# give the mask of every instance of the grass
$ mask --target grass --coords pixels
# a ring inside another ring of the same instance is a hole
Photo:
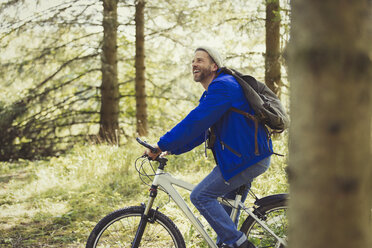
[[[94,226],[103,216],[116,209],[127,206],[136,205],[146,201],[149,188],[140,181],[134,167],[134,160],[142,154],[143,150],[137,143],[131,142],[121,147],[102,145],[77,146],[67,154],[60,157],[54,157],[44,161],[28,161],[4,162],[0,164],[0,247],[84,247],[86,240]],[[193,183],[199,182],[214,166],[211,153],[205,159],[202,147],[181,156],[169,156],[169,165],[167,170],[176,176]],[[268,172],[259,177],[254,183],[253,188],[256,194],[260,196],[287,191],[288,187],[284,171],[285,158],[273,156],[272,165]],[[161,193],[157,199],[157,205],[161,205],[160,211],[167,214],[179,227],[185,238],[188,247],[207,247],[199,238],[195,229],[184,223],[184,218],[173,202],[168,202],[167,194]],[[287,147],[279,139],[277,152],[284,153]],[[188,198],[187,192],[180,191],[182,195]]]

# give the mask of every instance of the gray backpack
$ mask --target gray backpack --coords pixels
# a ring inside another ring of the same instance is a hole
[[[253,120],[257,120],[258,122],[267,126],[274,132],[279,133],[283,131],[288,128],[289,124],[289,119],[283,106],[280,100],[265,84],[258,81],[253,77],[248,75],[244,75],[236,70],[223,67],[220,71],[230,75],[232,75],[236,79],[241,86],[244,92],[246,98],[255,112],[255,116],[235,108],[231,108],[231,110],[244,115]]]
[[[270,131],[266,128],[268,135],[268,141],[270,140],[273,133],[280,133],[289,127],[289,118],[280,100],[265,84],[258,81],[253,77],[248,75],[244,75],[236,70],[222,67],[218,73],[225,73],[233,76],[241,86],[244,92],[246,98],[256,114],[253,115],[233,107],[229,109],[245,116],[253,121],[255,125],[255,153],[257,156],[261,153],[259,151],[257,138],[258,132],[258,125],[261,124],[271,129]],[[214,128],[212,125],[210,132],[208,143],[208,148],[214,147],[215,135]],[[281,155],[276,153],[272,152],[274,154]]]

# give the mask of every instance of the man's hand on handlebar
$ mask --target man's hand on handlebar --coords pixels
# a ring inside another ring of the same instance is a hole
[[[155,152],[151,151],[150,149],[146,149],[144,153],[144,155],[146,155],[150,158],[152,159],[150,160],[155,160],[160,154],[160,158],[161,157],[168,155],[168,152],[165,152],[161,151],[161,149],[156,145],[154,145],[152,146],[158,150]]]
[[[147,148],[144,153],[144,156],[146,156],[150,158],[152,160],[156,160],[159,156],[160,154],[160,158],[165,156],[169,154],[170,153],[166,151],[164,152],[159,148],[157,144],[155,145],[151,145],[147,143],[148,142],[141,140],[138,136],[136,139],[138,143],[139,143],[145,147]]]

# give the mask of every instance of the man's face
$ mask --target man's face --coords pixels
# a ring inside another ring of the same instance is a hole
[[[195,52],[193,61],[192,62],[192,74],[193,72],[194,81],[198,82],[202,82],[209,77],[210,77],[213,72],[216,71],[216,67],[217,67],[206,52],[200,50]]]

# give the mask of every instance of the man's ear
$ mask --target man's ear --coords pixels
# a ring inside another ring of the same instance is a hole
[[[217,72],[218,68],[217,64],[215,63],[213,63],[213,71],[216,72]]]

